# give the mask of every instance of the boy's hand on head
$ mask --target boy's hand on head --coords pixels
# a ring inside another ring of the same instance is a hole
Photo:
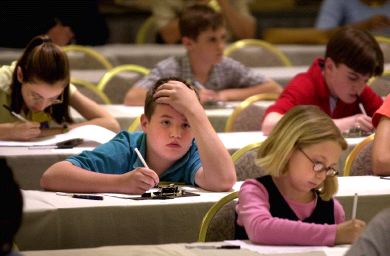
[[[159,183],[159,178],[157,174],[152,170],[144,167],[140,167],[135,169],[134,170],[121,175],[123,178],[122,183],[121,181],[121,186],[123,186],[125,192],[131,194],[142,194],[146,192],[148,190],[152,188],[157,184]]]
[[[363,221],[358,219],[352,219],[339,224],[337,224],[336,233],[336,237],[335,244],[348,244],[352,243],[359,237],[366,225],[367,224]]]
[[[36,122],[15,122],[13,125],[12,133],[12,137],[16,140],[30,140],[39,136],[41,132],[40,127],[40,123]]]
[[[189,88],[181,82],[177,81],[169,81],[159,87],[154,96],[157,103],[164,104],[168,104],[181,114],[186,115],[191,111],[199,111],[196,109],[203,109],[196,95],[195,91]]]

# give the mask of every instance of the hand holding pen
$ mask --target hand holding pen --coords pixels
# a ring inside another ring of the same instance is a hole
[[[148,190],[152,188],[159,183],[159,178],[156,172],[149,168],[141,154],[137,149],[135,151],[145,168],[141,167],[136,168],[122,175],[123,179],[120,186],[124,186],[125,193],[134,194],[139,194],[139,195],[144,193]]]
[[[12,127],[10,127],[10,132],[9,136],[6,136],[10,139],[15,140],[26,140],[24,141],[30,140],[37,137],[41,134],[40,125],[39,123],[35,122],[30,122],[18,113],[14,112],[11,108],[4,104],[3,107],[8,110],[10,114],[17,118],[20,122],[11,123]]]

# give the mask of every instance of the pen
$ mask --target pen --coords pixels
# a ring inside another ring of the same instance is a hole
[[[4,104],[3,103],[3,107],[9,111],[12,115],[18,119],[23,122],[28,122],[28,120],[24,118],[24,117],[17,113],[11,110],[11,108]]]
[[[358,195],[356,192],[354,195],[353,205],[352,212],[352,219],[355,219],[356,218],[357,204],[358,199]]]
[[[367,112],[366,112],[362,103],[359,103],[359,107],[362,113],[367,116]]]
[[[57,195],[64,196],[69,196],[73,198],[83,199],[94,200],[103,200],[103,196],[98,195],[82,194],[76,194],[61,192],[56,192]]]
[[[185,245],[185,248],[188,249],[239,249],[242,247],[239,245],[220,245],[222,246],[210,245],[197,244],[193,245]]]
[[[149,169],[149,168],[146,162],[142,156],[139,150],[137,149],[139,148],[136,148],[134,149],[137,155],[145,167]]]
[[[143,157],[142,156],[139,150],[137,149],[139,148],[136,148],[134,149],[137,155],[143,164],[144,166],[145,167],[149,169],[150,169],[147,164]],[[158,182],[154,187],[157,187],[158,189],[159,185]]]

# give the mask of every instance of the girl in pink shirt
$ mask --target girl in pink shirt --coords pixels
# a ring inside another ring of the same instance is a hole
[[[336,168],[341,152],[347,148],[347,143],[331,119],[316,106],[302,106],[293,107],[278,123],[269,136],[262,144],[258,152],[257,164],[265,170],[266,175],[255,179],[246,180],[241,187],[239,195],[239,202],[236,209],[237,213],[236,239],[250,239],[253,243],[275,245],[324,245],[328,246],[338,244],[351,243],[358,237],[365,225],[363,221],[357,219],[345,221],[345,214],[341,205],[337,200],[332,198],[338,188],[337,176],[338,172]]]

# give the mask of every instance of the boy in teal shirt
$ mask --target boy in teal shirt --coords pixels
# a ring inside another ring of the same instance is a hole
[[[160,79],[153,88],[149,90],[145,102],[144,113],[141,117],[142,132],[130,133],[124,130],[111,140],[92,151],[84,151],[80,155],[71,157],[53,165],[44,173],[41,179],[41,187],[48,190],[76,192],[106,192],[136,194],[141,194],[153,187],[161,181],[183,182],[187,184],[196,185],[211,191],[226,191],[231,189],[236,180],[234,165],[228,152],[218,137],[210,123],[199,101],[197,94],[193,88],[180,79],[172,78],[170,79]],[[144,157],[149,168],[144,167],[134,150],[137,146]]]

